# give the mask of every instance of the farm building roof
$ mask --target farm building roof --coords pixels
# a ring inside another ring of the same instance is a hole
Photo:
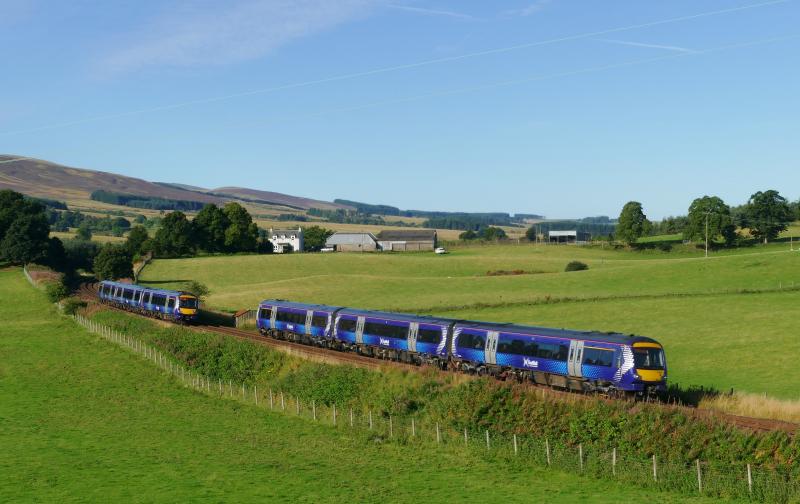
[[[371,243],[373,244],[377,242],[377,238],[371,233],[347,233],[337,232],[330,236],[326,241],[326,246],[341,245],[360,244]]]
[[[378,240],[383,241],[435,241],[436,237],[436,230],[383,230],[378,235]]]

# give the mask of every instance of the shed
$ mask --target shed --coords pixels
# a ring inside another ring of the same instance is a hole
[[[587,232],[572,230],[562,230],[558,231],[548,231],[549,243],[584,243],[591,240],[591,234]]]
[[[338,251],[345,252],[372,252],[378,250],[377,238],[371,233],[336,232],[326,240],[326,247],[333,248]]]
[[[435,230],[416,229],[414,230],[383,230],[378,235],[378,244],[382,251],[432,251],[436,248],[437,242],[437,234]]]

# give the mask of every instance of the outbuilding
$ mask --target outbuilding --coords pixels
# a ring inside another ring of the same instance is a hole
[[[341,252],[373,252],[378,249],[377,238],[371,233],[336,232],[327,239],[325,244],[326,248],[331,248]]]
[[[436,248],[437,242],[437,234],[435,230],[383,230],[378,235],[378,244],[381,250],[386,251],[432,251]]]
[[[574,230],[562,230],[560,231],[549,231],[548,236],[550,243],[584,243],[591,240],[591,233]]]

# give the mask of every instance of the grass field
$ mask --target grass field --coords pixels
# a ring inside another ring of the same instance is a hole
[[[198,280],[210,286],[209,306],[231,311],[254,306],[264,297],[359,307],[438,314],[455,317],[642,334],[656,338],[666,346],[670,367],[670,381],[686,386],[701,385],[775,395],[782,398],[797,398],[794,383],[800,382],[800,368],[793,363],[800,346],[795,336],[800,307],[800,253],[788,251],[788,244],[780,243],[715,253],[706,260],[699,249],[684,247],[670,253],[651,250],[636,252],[599,248],[519,245],[463,248],[441,257],[430,253],[398,254],[301,254],[285,256],[238,256],[156,261],[143,271],[142,282],[179,288],[187,280]],[[582,260],[590,266],[589,271],[564,273],[563,268],[569,260]],[[527,274],[489,277],[487,272],[521,270]]]
[[[0,303],[0,313],[6,330],[0,336],[0,425],[0,502],[73,502],[84,501],[167,502],[186,501],[351,502],[450,502],[467,498],[479,502],[621,502],[635,501],[682,502],[687,498],[622,487],[615,484],[522,465],[499,464],[467,452],[417,450],[397,444],[378,444],[365,436],[194,393],[143,360],[86,332],[68,319],[59,316],[41,293],[28,286],[18,269],[0,270],[0,299],[16,299],[16,303]]]

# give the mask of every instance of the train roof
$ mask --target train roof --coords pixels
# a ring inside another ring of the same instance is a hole
[[[157,293],[162,294],[169,296],[194,295],[194,294],[188,292],[182,291],[178,291],[163,289],[156,288],[135,284],[131,284],[127,283],[110,281],[106,280],[99,283],[126,288],[142,289]]]
[[[355,315],[376,318],[382,318],[392,320],[415,322],[443,325],[449,325],[458,321],[453,319],[422,315],[404,314],[400,313],[379,311],[344,308],[339,314]]]
[[[318,304],[301,303],[281,300],[270,299],[261,301],[259,306],[267,304],[268,305],[277,305],[288,308],[305,310],[324,311],[332,312],[341,309],[342,307]]]
[[[504,323],[472,321],[461,321],[456,325],[459,327],[483,329],[494,331],[534,336],[540,336],[593,341],[629,345],[642,342],[651,343],[659,343],[655,340],[647,337],[634,335],[627,335],[620,333],[593,331],[585,331],[551,328]]]

